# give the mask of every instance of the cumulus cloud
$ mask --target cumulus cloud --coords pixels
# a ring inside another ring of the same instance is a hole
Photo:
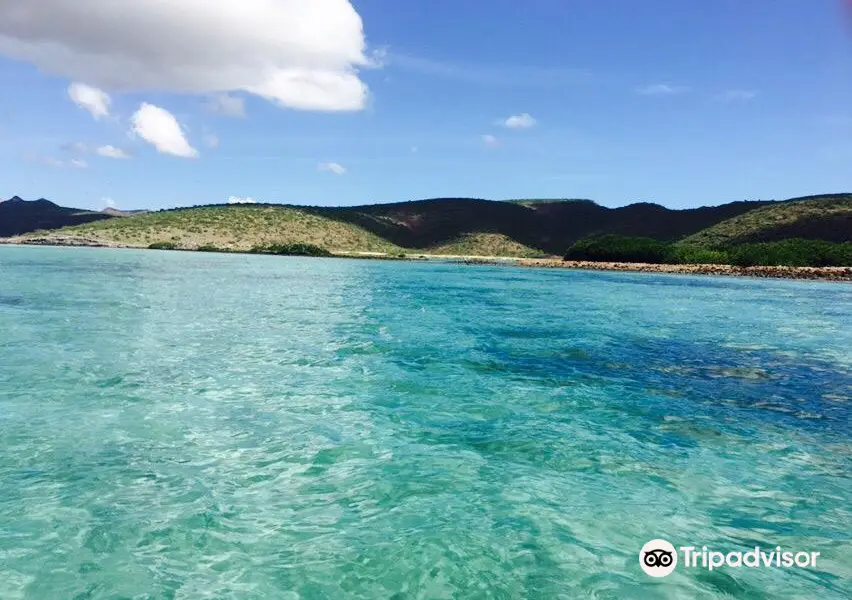
[[[681,94],[687,92],[688,88],[681,86],[666,84],[654,84],[645,86],[637,88],[636,92],[641,95],[650,96],[664,96]]]
[[[207,109],[211,112],[219,115],[237,118],[244,118],[246,115],[244,101],[243,97],[234,96],[227,94],[220,94],[210,99],[206,104]]]
[[[727,103],[728,102],[747,101],[752,100],[757,97],[758,93],[756,90],[748,90],[736,89],[734,90],[729,90],[717,95],[714,99],[718,101]]]
[[[132,120],[133,125],[132,132],[151,144],[160,152],[186,158],[194,158],[198,156],[198,151],[190,145],[180,124],[174,116],[166,110],[151,104],[143,103],[137,112],[133,115]]]
[[[535,126],[538,121],[528,113],[521,113],[523,114],[513,115],[500,122],[500,124],[509,129],[527,129]]]
[[[371,66],[361,18],[348,0],[181,0],[179,9],[163,0],[88,0],[84,1],[52,0],[8,0],[0,3],[0,54],[33,63],[42,70],[88,84],[80,90],[151,91],[198,94],[221,93],[240,90],[262,96],[285,107],[315,110],[359,110],[365,107],[369,90],[359,78],[358,69]],[[92,115],[104,116],[109,102],[90,103]]]
[[[103,197],[101,200],[105,207],[107,208],[111,208],[115,209],[117,206],[115,202],[112,198],[108,197]]]
[[[334,173],[336,175],[342,175],[346,173],[346,169],[341,165],[335,162],[320,162],[317,167],[319,171],[322,171]]]
[[[100,147],[95,150],[97,154],[103,157],[117,159],[130,159],[130,154],[124,150],[120,148],[110,145],[106,145]]]
[[[110,96],[102,90],[82,83],[75,83],[70,84],[67,91],[70,98],[74,103],[90,112],[93,117],[98,120],[109,115],[109,108],[111,101]],[[2,52],[5,37],[0,34],[0,52]],[[0,5],[0,16],[4,12],[4,5]],[[0,33],[2,33],[2,25],[0,25]],[[2,15],[0,19],[2,22]]]
[[[229,196],[228,200],[228,204],[255,204],[256,202],[255,198],[249,197],[233,196]]]
[[[500,143],[498,139],[494,136],[490,134],[485,134],[480,137],[486,147],[493,148],[498,147]]]

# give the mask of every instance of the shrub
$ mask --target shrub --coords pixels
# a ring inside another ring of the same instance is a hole
[[[581,260],[603,262],[632,262],[665,263],[670,261],[670,244],[649,238],[639,237],[628,237],[609,234],[601,236],[581,239],[570,248],[565,256],[565,260]]]
[[[173,242],[165,241],[160,242],[156,242],[152,243],[148,246],[149,249],[162,250],[173,250],[177,249],[177,245]]]
[[[743,244],[716,249],[684,244],[671,244],[648,238],[606,235],[579,240],[568,251],[564,260],[583,260],[603,262],[645,262],[661,264],[728,264],[739,266],[852,266],[852,242],[836,243],[818,240],[790,239],[774,242]]]
[[[836,243],[818,240],[808,240],[795,238],[776,242],[744,244],[732,247],[728,249],[731,264],[739,266],[852,266],[852,242]]]
[[[295,243],[291,244],[273,244],[261,246],[256,246],[251,249],[251,253],[282,255],[297,256],[316,256],[327,257],[332,255],[329,251],[316,245],[300,243]]]
[[[230,252],[230,250],[226,248],[218,247],[214,245],[208,245],[210,244],[206,245],[198,246],[197,251],[202,252]]]
[[[648,238],[605,235],[580,240],[568,250],[564,260],[583,260],[603,262],[645,262],[661,264],[728,264],[745,267],[752,266],[852,266],[852,242],[836,243],[818,240],[790,239],[774,242],[743,244],[716,249],[684,244],[671,244]]]
[[[728,253],[722,250],[716,250],[695,246],[675,244],[669,248],[669,258],[671,263],[678,264],[729,264],[729,258]]]

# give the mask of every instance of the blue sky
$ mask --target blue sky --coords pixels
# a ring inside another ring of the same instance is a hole
[[[217,92],[181,90],[175,81],[140,85],[97,72],[97,60],[61,62],[2,39],[18,33],[0,29],[0,159],[0,197],[50,198],[59,204],[101,209],[108,201],[122,208],[152,208],[224,202],[231,196],[250,197],[258,201],[320,205],[364,204],[446,196],[492,198],[590,198],[610,207],[643,200],[679,207],[852,190],[852,21],[841,0],[717,0],[713,2],[596,0],[429,0],[356,0],[351,3],[364,26],[365,54],[375,64],[352,68],[369,91],[360,110],[307,110],[284,106],[240,89],[221,90],[243,101],[244,117],[216,114]],[[198,156],[191,159],[161,151],[129,131],[142,102],[172,114]],[[110,94],[109,115],[97,118],[68,97],[72,81],[90,85]],[[96,20],[86,25],[86,40],[99,39],[98,52],[121,54],[120,40],[89,29],[106,26]],[[39,29],[42,42],[51,35],[71,45],[83,26],[68,18],[70,32]],[[353,23],[344,19],[318,32],[317,39],[342,39]],[[132,157],[118,160],[97,154],[108,145]],[[184,43],[216,44],[200,31]],[[171,54],[151,52],[144,56],[169,61]],[[145,0],[132,0],[144,12]]]

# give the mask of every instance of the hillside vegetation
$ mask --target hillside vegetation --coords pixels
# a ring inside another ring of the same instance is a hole
[[[79,236],[103,242],[134,247],[164,247],[178,249],[223,249],[237,251],[248,251],[258,247],[291,244],[305,244],[335,251],[400,252],[398,247],[361,228],[290,207],[261,205],[229,205],[170,210],[102,221],[62,229],[46,235]]]
[[[514,257],[531,258],[544,256],[544,252],[523,245],[502,234],[486,233],[464,235],[455,240],[428,248],[426,252],[439,255],[473,256],[496,257]]]
[[[358,252],[404,254],[406,250],[451,255],[517,256],[526,257],[542,256],[542,252],[523,245],[502,234],[488,233],[462,234],[451,240],[403,248],[356,224],[361,219],[348,220],[328,217],[330,212],[339,217],[340,213],[328,210],[265,205],[241,205],[237,206],[213,206],[165,211],[66,228],[57,231],[55,235],[78,235],[89,239],[128,246],[172,249],[249,251],[256,248],[277,245],[306,244],[336,252]]]
[[[745,267],[756,266],[852,266],[852,195],[824,195],[795,199],[790,201],[762,205],[677,241],[671,241],[651,236],[630,236],[611,234],[583,238],[571,246],[565,256],[566,260],[586,260],[602,262],[623,262],[669,264],[725,264]]]
[[[665,242],[648,238],[607,235],[578,241],[566,253],[565,260],[665,264],[722,264],[746,267],[755,266],[806,266],[823,267],[852,266],[852,242],[836,243],[819,240],[808,240],[796,238],[773,242],[731,245],[723,249],[712,249],[689,244]]]
[[[40,243],[76,243],[198,250],[247,251],[261,247],[306,245],[334,253],[402,255],[423,254],[532,257],[554,255],[585,256],[584,260],[632,260],[687,263],[747,260],[736,248],[752,244],[751,256],[771,257],[775,260],[801,262],[806,255],[809,261],[835,263],[845,252],[805,241],[848,242],[852,237],[852,194],[802,198],[780,202],[736,202],[714,207],[674,210],[647,202],[611,209],[588,200],[518,201],[506,202],[453,198],[349,207],[303,207],[279,205],[212,205],[114,217],[56,230],[36,232],[25,238]],[[783,246],[758,246],[754,244],[792,240],[800,240]]]
[[[642,203],[616,208],[603,207],[589,200],[527,201],[503,202],[458,198],[446,198],[402,203],[348,207],[307,209],[332,219],[357,225],[399,246],[409,248],[429,248],[455,242],[473,234],[500,234],[527,248],[561,256],[574,242],[586,237],[611,233],[632,236],[643,236],[668,241],[675,241],[732,217],[768,203],[764,202],[736,202],[720,206],[681,210],[672,210],[656,204]]]
[[[770,242],[793,238],[814,239],[835,242],[843,242],[852,240],[852,194],[814,196],[760,207],[717,224],[683,239],[684,243],[707,247],[721,248],[743,243]]]

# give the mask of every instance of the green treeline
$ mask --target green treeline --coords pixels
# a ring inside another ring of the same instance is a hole
[[[611,234],[602,236],[586,238],[578,241],[566,253],[565,260],[582,260],[602,262],[638,262],[662,264],[726,264],[738,266],[852,266],[852,242],[836,243],[817,240],[791,239],[775,242],[740,244],[714,249],[678,243],[670,243],[644,237],[628,237]]]
[[[165,241],[163,242],[157,242],[151,243],[148,247],[149,249],[166,250],[174,250],[178,249],[177,244],[170,242]]]
[[[332,255],[329,251],[321,247],[312,244],[300,243],[295,243],[291,244],[274,244],[262,246],[256,246],[252,248],[251,252],[261,254],[269,254],[295,256],[306,256],[327,257]]]
[[[740,266],[756,266],[760,265],[775,266],[852,266],[852,242],[836,243],[817,240],[807,240],[795,238],[776,242],[745,244],[732,247],[728,252],[732,264]]]

